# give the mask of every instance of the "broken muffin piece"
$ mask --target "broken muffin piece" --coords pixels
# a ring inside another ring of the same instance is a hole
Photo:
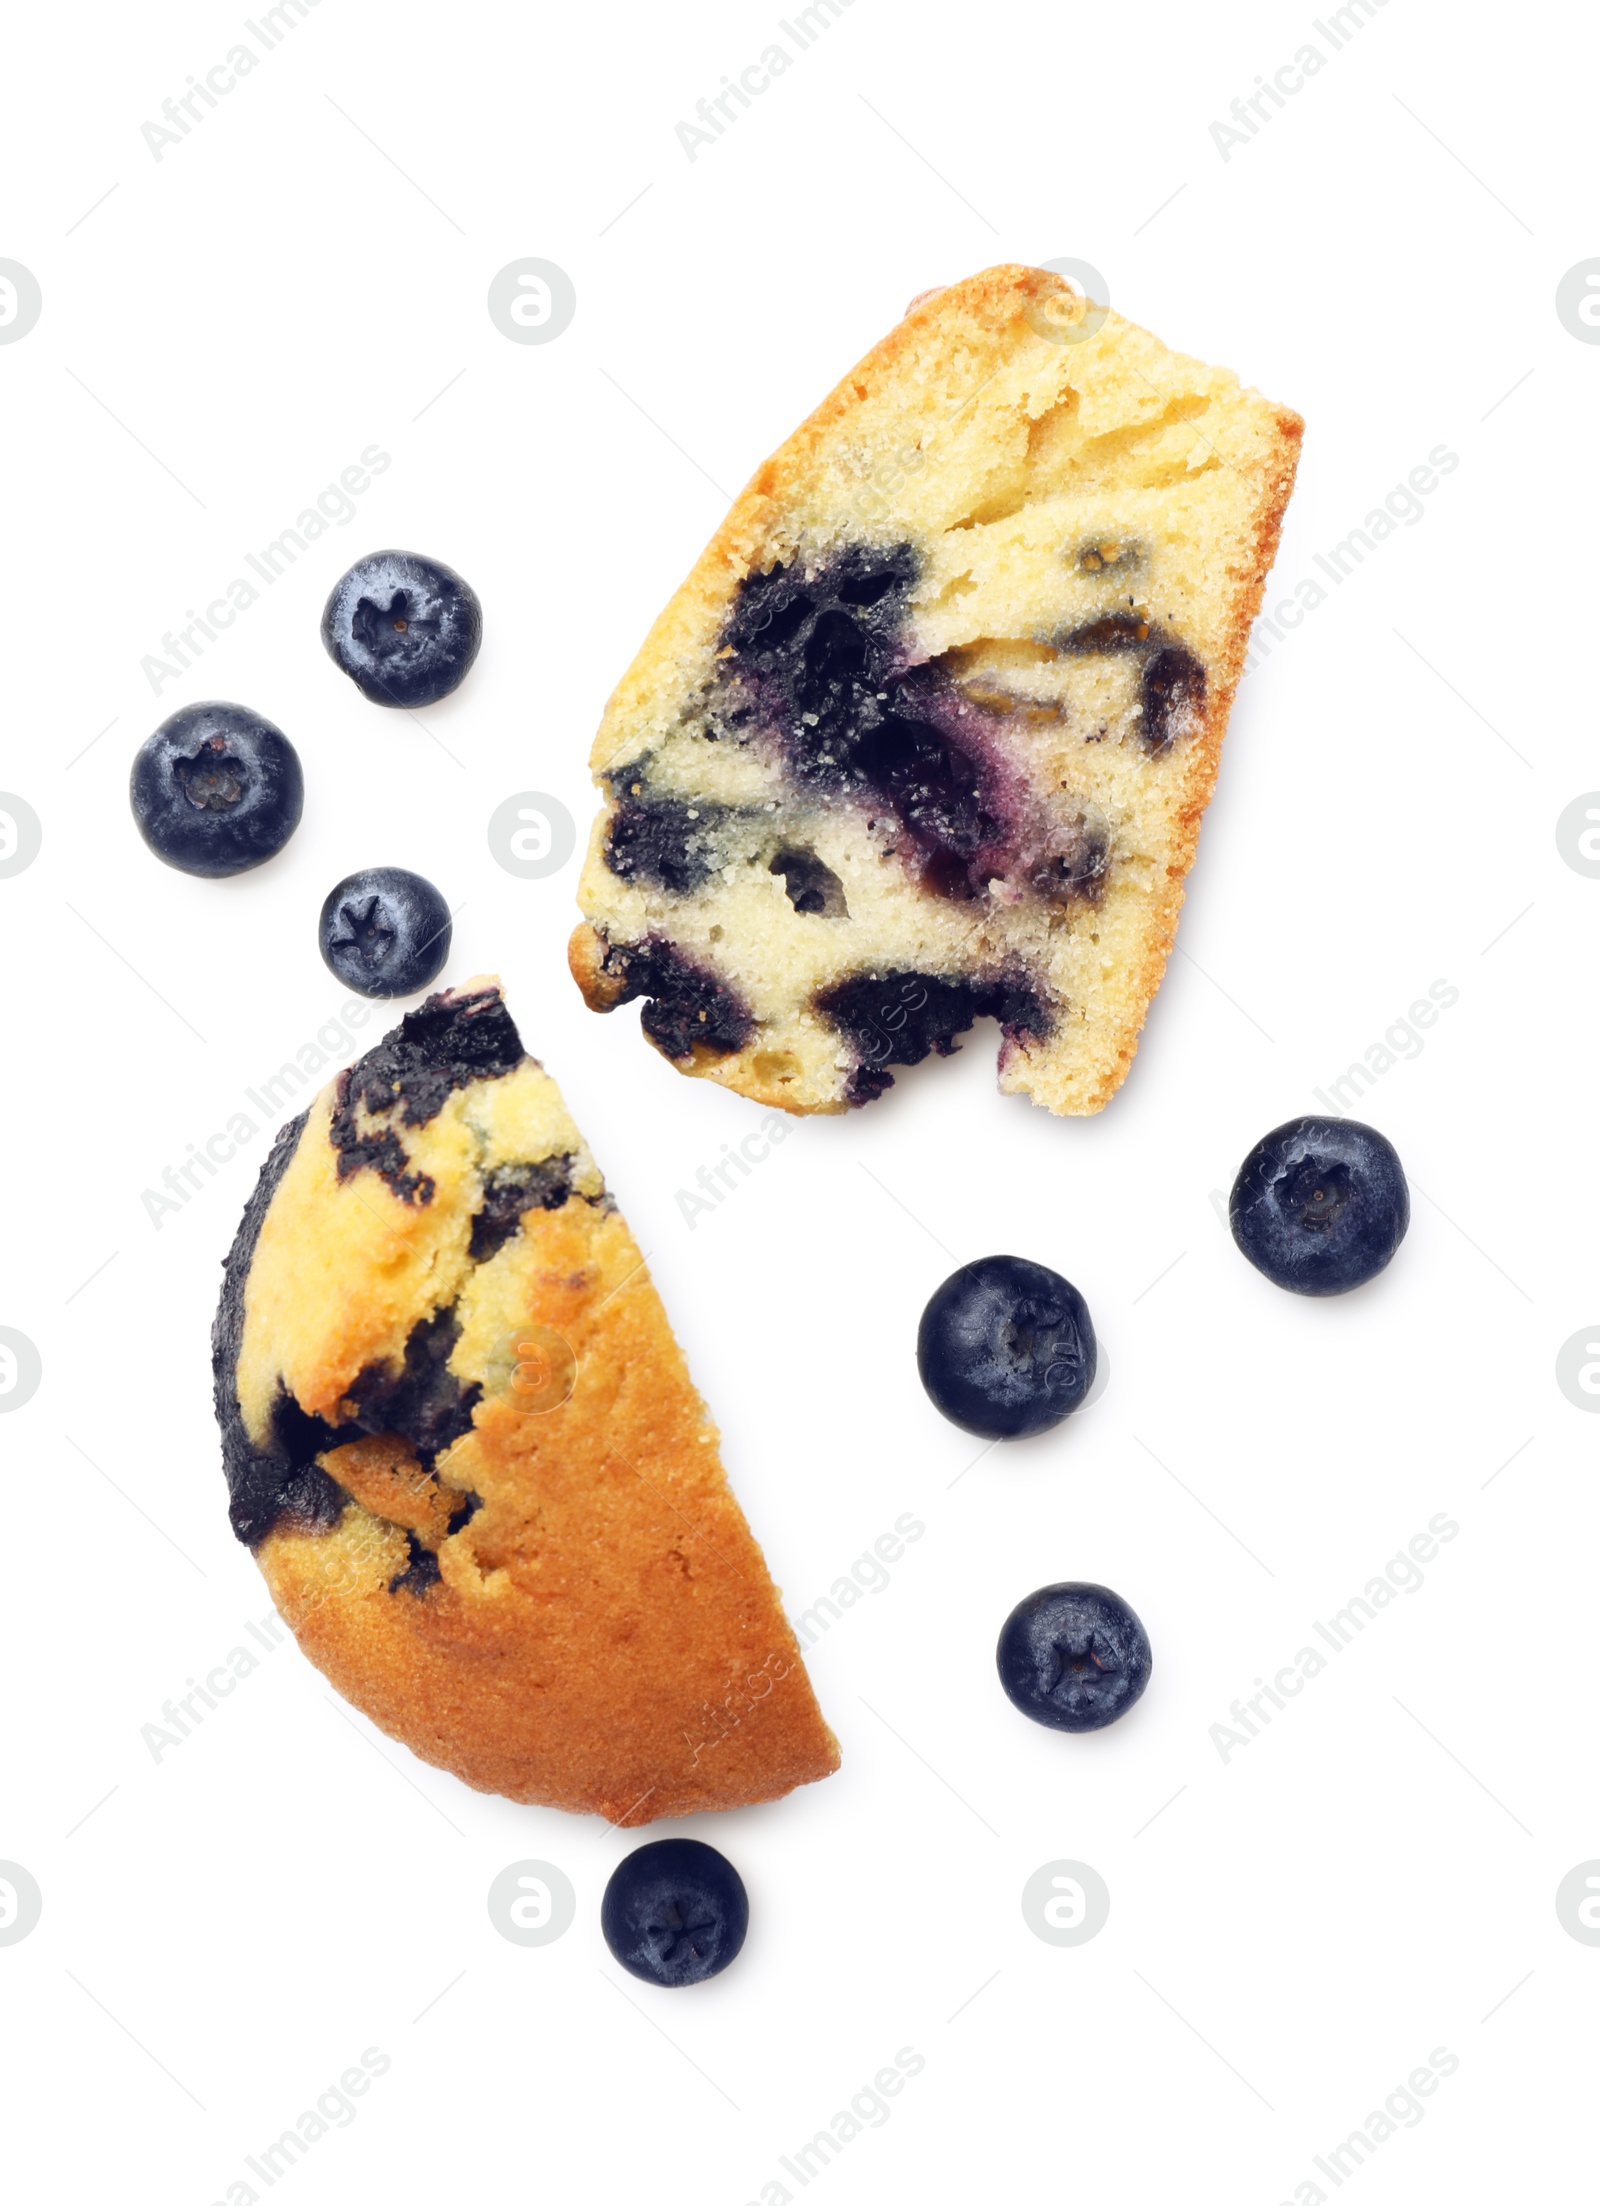
[[[494,981],[430,997],[280,1133],[229,1255],[212,1345],[232,1519],[307,1656],[382,1729],[474,1787],[631,1824],[775,1798],[839,1763],[773,1583],[720,1466],[716,1437],[635,1243],[549,1076],[524,1050]]]
[[[1063,1114],[1097,1112],[1121,1084],[1170,948],[1234,690],[1295,470],[1300,418],[1076,295],[1048,271],[1000,266],[924,298],[756,474],[611,697],[591,758],[605,800],[592,835],[568,962],[593,1009],[642,999],[644,1032],[679,1067],[791,1112],[834,1112],[882,1094],[897,1067],[949,1052],[978,1017],[999,1020],[1001,1085]]]

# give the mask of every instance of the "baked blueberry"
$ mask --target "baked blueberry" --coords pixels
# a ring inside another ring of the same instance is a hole
[[[1015,1607],[1001,1630],[996,1657],[1001,1683],[1012,1703],[1034,1721],[1051,1728],[1079,1732],[1101,1729],[1125,1714],[1145,1691],[1152,1669],[1151,1645],[1143,1626],[1129,1605],[1107,1587],[1085,1582],[1063,1582],[1038,1589]]]
[[[435,702],[458,687],[480,651],[483,615],[478,597],[460,575],[440,561],[397,550],[385,550],[362,559],[336,583],[323,612],[322,637],[330,656],[373,703],[412,710]]]
[[[224,877],[253,868],[275,855],[294,833],[303,808],[303,777],[296,749],[275,725],[245,707],[214,700],[192,705],[173,713],[139,746],[130,773],[130,800],[137,827],[152,852],[174,868],[203,877]]]
[[[917,1349],[919,1375],[934,1404],[952,1423],[988,1438],[1016,1438],[1048,1430],[1081,1406],[1094,1381],[1097,1353],[1094,1329],[1084,1297],[1061,1274],[1025,1259],[1001,1255],[975,1261],[950,1276],[929,1300],[920,1322]]]
[[[1248,1260],[1271,1281],[1292,1292],[1316,1296],[1339,1294],[1360,1286],[1388,1266],[1406,1232],[1410,1213],[1408,1185],[1396,1150],[1382,1134],[1355,1120],[1311,1115],[1287,1122],[1263,1138],[1246,1157],[1230,1194],[1229,1219],[1235,1241]]]
[[[669,1059],[714,1061],[744,1047],[756,1022],[742,998],[726,983],[685,953],[652,937],[631,945],[602,944],[596,937],[597,960],[590,981],[596,1000],[611,1005],[646,997],[640,1023],[650,1040]]]
[[[701,1982],[725,1969],[739,1954],[747,1932],[749,1908],[745,1886],[733,1866],[717,1849],[695,1839],[672,1838],[645,1844],[621,1862],[609,1879],[601,1905],[602,1934],[614,1958],[634,1976],[667,1989]]]
[[[451,916],[442,894],[427,879],[399,867],[375,867],[349,875],[330,892],[320,911],[318,939],[323,960],[341,981],[362,995],[388,998],[422,991],[438,976],[448,957],[451,940]]]
[[[1051,1013],[1020,971],[989,977],[955,975],[948,978],[904,969],[849,972],[812,997],[813,1008],[847,1040],[858,1061],[847,1082],[847,1099],[858,1104],[874,1099],[894,1083],[889,1064],[914,1065],[924,1060],[931,1050],[947,1057],[959,1046],[955,1037],[966,1032],[978,1017],[994,1016],[1006,1037],[1040,1036],[1050,1031]]]

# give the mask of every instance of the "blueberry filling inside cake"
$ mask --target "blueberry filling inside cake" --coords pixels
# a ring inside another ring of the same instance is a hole
[[[1099,1109],[1122,1079],[1167,953],[1248,630],[1293,474],[1299,419],[1108,313],[1075,339],[1051,320],[1062,287],[1041,270],[994,269],[922,303],[754,478],[611,700],[594,753],[604,804],[592,838],[569,961],[593,1008],[641,1000],[645,1035],[678,1066],[792,1111],[840,1110],[882,1094],[896,1066],[947,1053],[980,1017],[1000,1024],[1002,1083],[1064,1113]]]

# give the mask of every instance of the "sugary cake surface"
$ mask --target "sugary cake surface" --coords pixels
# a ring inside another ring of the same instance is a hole
[[[1070,292],[1052,273],[1007,265],[926,297],[756,474],[611,697],[590,761],[605,798],[590,841],[568,961],[594,1009],[642,998],[644,1031],[679,1067],[791,1112],[838,1111],[882,1093],[897,1066],[949,1048],[977,1016],[1001,1022],[1000,1084],[1063,1114],[1098,1111],[1121,1084],[1168,955],[1230,705],[1295,469],[1300,418]]]
[[[255,1551],[276,1603],[306,1652],[347,1698],[417,1753],[481,1789],[630,1823],[773,1798],[838,1766],[773,1582],[719,1465],[717,1439],[638,1250],[550,1077],[525,1053],[492,981],[429,999],[281,1133],[229,1259],[215,1334],[217,1400],[236,1531]]]

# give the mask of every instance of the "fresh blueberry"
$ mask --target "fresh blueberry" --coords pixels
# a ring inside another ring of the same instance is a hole
[[[674,1838],[648,1843],[625,1858],[613,1872],[602,1899],[601,1926],[607,1946],[620,1965],[639,1979],[668,1989],[699,1983],[721,1972],[739,1955],[747,1932],[749,1911],[745,1886],[731,1863],[713,1847],[694,1839]]]
[[[444,563],[402,551],[386,550],[364,557],[336,583],[323,612],[322,635],[327,651],[370,701],[386,706],[411,710],[433,703],[455,690],[473,664],[481,644],[482,614],[479,599],[462,577]]]
[[[1080,1407],[1094,1382],[1097,1354],[1095,1332],[1082,1294],[1055,1271],[1021,1258],[999,1255],[976,1261],[950,1276],[927,1303],[918,1332],[917,1359],[922,1383],[937,1408],[954,1423],[985,1438],[1015,1438],[1046,1431]]]
[[[324,961],[342,982],[362,995],[387,998],[420,992],[435,980],[448,958],[452,934],[449,909],[439,891],[423,877],[398,867],[375,867],[349,875],[328,894],[320,914],[318,940]]]
[[[1280,1126],[1254,1146],[1238,1173],[1230,1198],[1229,1217],[1234,1239],[1248,1260],[1271,1281],[1292,1292],[1315,1296],[1337,1295],[1360,1286],[1388,1266],[1406,1232],[1410,1213],[1408,1186],[1398,1155],[1387,1138],[1357,1120],[1308,1115]]]
[[[136,753],[130,776],[130,799],[136,823],[149,848],[166,863],[189,874],[221,878],[253,868],[275,855],[293,834],[303,811],[303,777],[296,749],[273,723],[241,706],[215,700],[177,710],[148,737]]]
[[[1079,1732],[1101,1729],[1125,1714],[1145,1691],[1152,1669],[1151,1645],[1142,1623],[1126,1602],[1105,1586],[1070,1581],[1043,1587],[1018,1604],[1001,1629],[996,1658],[1002,1686],[1013,1704],[1034,1721],[1056,1729]]]

